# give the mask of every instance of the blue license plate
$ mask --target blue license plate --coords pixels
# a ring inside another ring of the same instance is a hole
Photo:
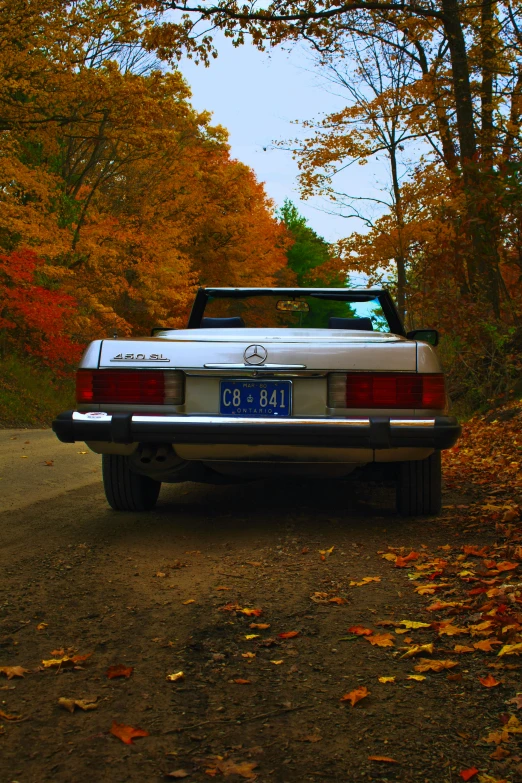
[[[291,381],[255,381],[249,380],[241,381],[222,381],[220,385],[220,414],[234,416],[251,416],[282,417],[290,415],[291,407]]]

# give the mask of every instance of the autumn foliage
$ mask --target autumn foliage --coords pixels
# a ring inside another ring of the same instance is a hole
[[[285,251],[290,242],[287,230],[274,216],[272,204],[250,169],[230,157],[226,130],[212,125],[210,115],[193,110],[188,86],[178,71],[168,71],[141,45],[148,26],[147,16],[129,1],[66,4],[56,0],[36,0],[30,4],[9,0],[0,9],[3,34],[0,49],[0,317],[1,351],[19,350],[61,371],[75,362],[88,340],[112,334],[147,333],[152,326],[184,326],[197,285],[274,284],[287,262]]]

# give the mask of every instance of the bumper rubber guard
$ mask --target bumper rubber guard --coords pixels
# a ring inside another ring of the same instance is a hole
[[[377,416],[361,418],[296,418],[275,419],[215,416],[192,416],[188,415],[166,416],[141,415],[137,414],[65,411],[53,421],[52,429],[61,442],[94,441],[121,443],[180,443],[201,444],[205,443],[228,444],[328,446],[381,449],[399,447],[411,447],[445,449],[453,447],[462,430],[455,417],[439,416],[422,419]]]

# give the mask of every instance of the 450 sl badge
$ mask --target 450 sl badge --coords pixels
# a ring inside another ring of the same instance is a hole
[[[139,353],[132,353],[124,354],[120,353],[109,360],[114,363],[119,361],[124,362],[132,361],[147,362],[170,362],[170,359],[165,357],[160,353],[153,353],[149,354]]]

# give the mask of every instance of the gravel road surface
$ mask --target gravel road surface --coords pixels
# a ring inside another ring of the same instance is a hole
[[[517,671],[503,671],[501,688],[482,688],[476,676],[487,673],[485,652],[459,663],[460,677],[446,671],[411,680],[416,660],[401,658],[401,647],[436,640],[436,659],[450,659],[455,642],[425,627],[400,634],[400,620],[426,620],[426,599],[416,592],[407,572],[382,558],[391,546],[407,555],[411,550],[449,558],[461,551],[462,521],[446,512],[442,519],[402,520],[393,512],[391,490],[342,482],[263,481],[236,486],[212,487],[189,484],[164,487],[155,513],[117,513],[107,507],[100,481],[99,458],[77,445],[63,446],[47,430],[1,431],[0,436],[2,507],[0,518],[0,673],[0,779],[4,783],[141,783],[183,778],[196,783],[216,779],[272,781],[282,783],[345,781],[401,781],[405,783],[455,783],[461,770],[475,766],[501,778],[501,760],[490,761],[493,746],[480,742],[488,729],[497,728],[506,697],[516,692]],[[349,630],[356,625],[393,637],[390,645],[380,646]],[[119,724],[146,732],[127,745],[118,736]],[[354,706],[341,698],[359,688],[370,692]],[[127,667],[129,677],[108,678],[109,666]],[[59,699],[77,700],[95,709],[63,708]],[[445,498],[450,505],[469,502],[462,496]]]

